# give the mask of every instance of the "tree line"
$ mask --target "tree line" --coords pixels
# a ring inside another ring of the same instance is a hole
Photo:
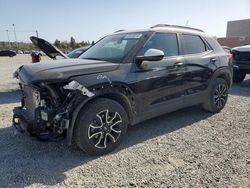
[[[65,50],[79,48],[81,47],[93,45],[96,42],[92,41],[91,44],[89,41],[85,41],[79,42],[77,43],[73,37],[71,37],[69,42],[67,41],[61,41],[57,39],[55,40],[54,45],[60,49],[64,49]]]
[[[18,43],[12,42],[2,42],[4,41],[0,42],[0,50],[4,50],[8,49],[15,50],[29,50],[27,51],[33,50],[37,50],[37,49],[32,43],[16,42]]]
[[[70,41],[61,41],[57,39],[55,41],[53,44],[57,47],[62,50],[71,50],[82,47],[92,45],[96,42],[92,41],[91,43],[88,41],[76,42],[76,40],[72,37],[71,36]],[[15,50],[38,50],[32,43],[18,42],[17,43],[13,42],[8,42],[0,41],[0,50],[4,50],[8,49]]]

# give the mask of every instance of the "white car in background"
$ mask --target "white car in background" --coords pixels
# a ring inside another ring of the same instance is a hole
[[[233,55],[234,73],[233,80],[234,82],[239,83],[243,81],[245,79],[246,75],[246,74],[250,74],[250,45],[243,45],[245,46],[241,46],[233,48],[232,49],[231,51]]]

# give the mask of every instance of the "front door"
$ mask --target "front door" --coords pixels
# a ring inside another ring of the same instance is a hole
[[[140,54],[144,54],[148,49],[156,49],[164,51],[165,57],[160,61],[146,61],[142,63],[141,67],[136,70],[137,81],[134,88],[136,92],[137,111],[140,116],[146,116],[141,119],[147,119],[151,117],[165,113],[171,107],[167,105],[174,101],[178,101],[178,103],[181,103],[183,92],[183,78],[184,68],[183,70],[184,59],[179,56],[178,36],[174,33],[155,33],[147,42],[144,47]]]

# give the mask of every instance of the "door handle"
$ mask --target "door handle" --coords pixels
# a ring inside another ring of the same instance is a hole
[[[173,65],[178,67],[183,66],[183,62],[177,62]]]
[[[212,58],[210,61],[210,62],[214,63],[218,60],[216,58]]]

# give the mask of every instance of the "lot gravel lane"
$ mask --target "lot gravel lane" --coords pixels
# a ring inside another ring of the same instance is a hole
[[[13,58],[6,58],[0,57],[0,180],[0,187],[126,187],[250,187],[250,79],[249,75],[242,84],[232,85],[228,102],[224,110],[217,114],[211,114],[203,111],[198,107],[191,107],[150,120],[129,128],[127,139],[123,143],[116,151],[105,156],[97,157],[91,157],[86,155],[75,146],[68,147],[64,141],[52,142],[40,142],[26,134],[20,134],[14,135],[14,131],[11,125],[12,111],[13,107],[18,105],[20,98],[16,80],[12,79],[12,74],[21,64],[30,62],[30,57],[26,55],[19,55]]]

